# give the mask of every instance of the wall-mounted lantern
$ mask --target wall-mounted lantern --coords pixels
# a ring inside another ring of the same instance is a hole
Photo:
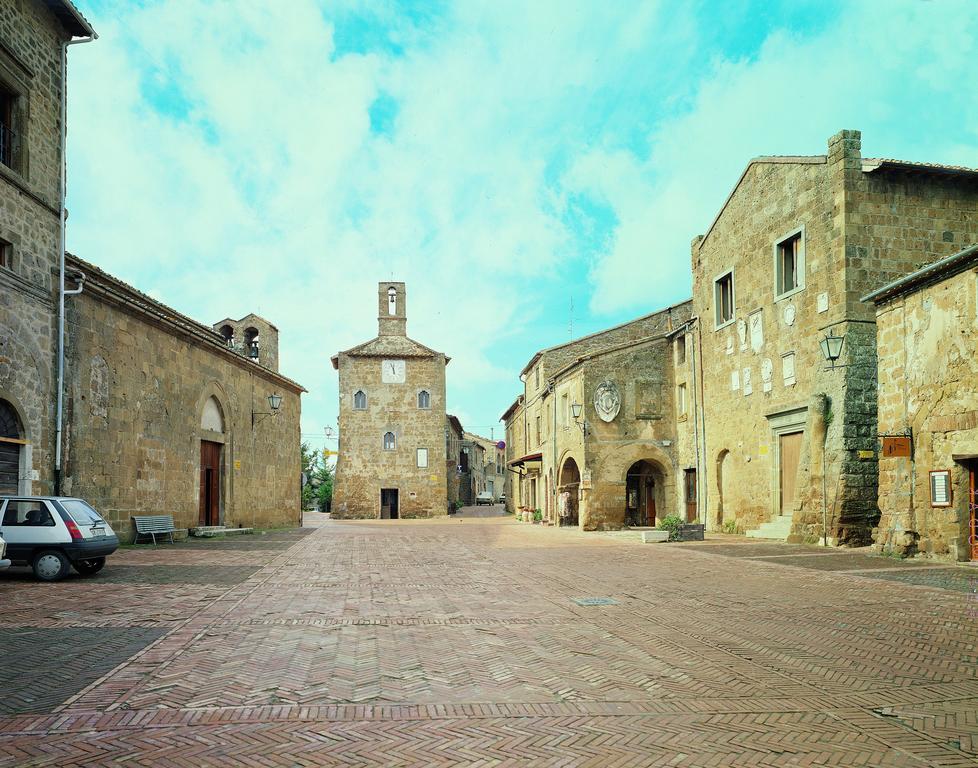
[[[278,393],[272,393],[267,398],[271,411],[267,412],[259,412],[252,410],[252,424],[253,428],[262,418],[275,415],[279,412],[283,398]]]
[[[581,421],[580,418],[582,413],[583,407],[581,403],[575,402],[570,405],[572,415],[575,422],[582,430],[585,437],[587,436],[588,429],[586,421]]]
[[[840,358],[844,341],[844,336],[835,336],[832,328],[819,343],[823,355],[826,361],[830,363],[832,368],[841,367],[836,365],[836,361]]]

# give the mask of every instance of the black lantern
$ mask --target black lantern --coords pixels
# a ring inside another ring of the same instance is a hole
[[[830,363],[832,368],[836,368],[836,361],[840,358],[845,336],[837,336],[830,330],[820,342],[821,350],[826,361]]]
[[[281,405],[283,397],[277,393],[273,393],[268,396],[268,401],[271,408],[273,412],[277,412]]]

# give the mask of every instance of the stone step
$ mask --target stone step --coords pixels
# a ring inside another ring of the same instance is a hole
[[[781,540],[786,540],[791,533],[792,515],[781,515],[776,517],[771,521],[763,523],[756,529],[746,531],[746,536],[750,538]]]
[[[252,534],[255,530],[252,528],[243,528],[227,528],[222,532],[226,535],[241,534]]]
[[[190,535],[197,537],[211,537],[224,534],[226,530],[224,526],[199,526],[190,529]]]

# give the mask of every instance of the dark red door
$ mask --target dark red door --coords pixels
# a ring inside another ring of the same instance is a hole
[[[969,529],[970,559],[973,561],[978,561],[978,470],[973,464],[969,469],[969,495],[968,499],[969,515]]]
[[[219,525],[220,477],[220,468],[221,444],[208,441],[201,441],[200,484],[199,517],[198,524],[202,526]]]

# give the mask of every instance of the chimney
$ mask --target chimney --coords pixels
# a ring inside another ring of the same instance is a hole
[[[405,284],[401,282],[385,282],[379,283],[378,294],[378,324],[380,336],[406,336],[406,293]]]

